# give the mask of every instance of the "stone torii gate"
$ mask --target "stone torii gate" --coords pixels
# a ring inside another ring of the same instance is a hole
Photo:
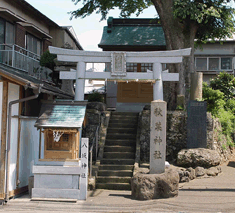
[[[153,100],[163,100],[163,81],[179,81],[179,73],[170,73],[162,71],[162,64],[181,63],[184,56],[189,56],[191,52],[191,48],[178,50],[168,51],[139,52],[115,52],[107,51],[103,52],[93,51],[69,50],[68,49],[58,48],[50,46],[49,49],[50,53],[57,54],[57,60],[65,62],[77,62],[77,70],[71,70],[70,72],[60,71],[60,79],[72,79],[76,80],[75,100],[80,101],[84,101],[84,95],[85,79],[104,80],[123,81],[138,81],[151,80],[154,82],[153,87]],[[126,72],[126,63],[153,63],[153,70],[150,72],[140,73],[130,72]],[[111,72],[86,72],[86,63],[111,63]]]

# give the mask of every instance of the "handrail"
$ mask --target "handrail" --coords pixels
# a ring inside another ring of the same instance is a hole
[[[93,139],[93,141],[89,151],[90,155],[90,170],[89,175],[91,178],[92,174],[92,162],[93,148],[95,143],[96,145],[96,156],[95,156],[97,159],[98,144],[98,135],[99,125],[96,129],[95,136]]]
[[[6,46],[12,48],[12,50],[16,50],[15,51],[20,53],[21,52],[17,51],[15,47],[16,47],[28,53],[29,54],[33,55],[33,57],[29,57],[31,56],[28,57],[35,59],[34,57],[39,58],[40,58],[40,55],[35,54],[37,53],[31,52],[31,51],[24,48],[18,45],[14,44],[0,44],[0,46]],[[5,50],[1,50],[0,48],[0,51],[4,51]]]

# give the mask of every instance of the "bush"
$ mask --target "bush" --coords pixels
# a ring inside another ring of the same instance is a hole
[[[54,60],[56,57],[56,55],[55,54],[51,54],[48,49],[47,51],[45,51],[42,55],[40,59],[40,65],[48,68],[52,70],[54,70],[55,64]]]
[[[232,141],[232,137],[234,133],[235,125],[235,96],[234,92],[235,84],[235,78],[232,76],[226,73],[220,73],[217,77],[211,80],[209,86],[205,83],[203,83],[203,99],[208,102],[207,103],[207,109],[213,116],[218,118],[221,123],[222,127],[222,131],[223,133],[226,137],[230,147],[233,143]]]
[[[210,87],[215,90],[219,90],[224,93],[225,99],[227,100],[233,98],[235,98],[235,80],[234,76],[225,72],[221,72],[216,78],[210,80]]]
[[[93,90],[88,96],[88,102],[104,102],[104,98],[102,94],[96,90]]]

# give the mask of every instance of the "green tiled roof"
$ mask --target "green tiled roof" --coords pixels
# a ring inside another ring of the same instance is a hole
[[[162,27],[158,24],[151,24],[151,19],[149,19],[149,23],[146,23],[146,20],[142,20],[144,24],[141,24],[141,20],[139,20],[139,23],[136,23],[136,19],[134,19],[135,23],[131,23],[131,19],[128,19],[129,23],[128,24],[124,23],[119,23],[117,24],[116,25],[114,21],[113,24],[109,25],[110,20],[108,20],[108,26],[104,26],[103,33],[101,41],[99,45],[99,47],[110,46],[165,46],[165,40],[164,33]]]
[[[38,119],[35,124],[36,127],[40,127],[47,128],[51,127],[64,128],[81,128],[84,120],[86,109],[86,102],[70,101],[57,101],[55,102],[51,102],[43,103],[42,105],[40,114]]]

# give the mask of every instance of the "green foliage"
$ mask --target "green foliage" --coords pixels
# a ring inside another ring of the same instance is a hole
[[[235,126],[235,98],[231,88],[234,88],[234,77],[226,73],[220,73],[218,76],[210,81],[210,86],[209,86],[205,83],[203,83],[203,97],[206,102],[207,100],[207,110],[212,113],[213,116],[218,118],[221,123],[222,127],[222,131],[225,136],[227,140],[228,146],[233,146],[232,135],[234,134]]]
[[[235,80],[234,76],[225,72],[221,72],[217,77],[211,80],[210,79],[210,84],[211,88],[215,90],[219,90],[224,93],[226,101],[232,98],[235,98]]]
[[[151,0],[115,0],[111,1],[107,0],[72,0],[76,6],[78,4],[78,9],[70,12],[72,18],[84,17],[88,16],[94,12],[101,15],[101,20],[106,19],[108,12],[116,8],[120,9],[120,17],[128,17],[132,14],[136,14],[137,16],[145,9],[152,5],[156,8],[161,8],[168,11],[163,11],[163,14],[167,14],[174,13],[170,14],[181,23],[182,27],[188,30],[190,26],[196,26],[197,31],[196,32],[197,43],[200,44],[204,43],[210,39],[213,41],[216,39],[223,39],[227,37],[231,37],[234,32],[235,25],[233,17],[234,15],[234,9],[227,4],[233,0],[167,0],[167,3],[161,1]],[[167,16],[165,16],[159,13],[160,19]],[[163,4],[167,4],[168,7],[163,7]],[[173,5],[173,11],[171,6],[169,5]],[[194,37],[190,38],[194,40]]]
[[[93,90],[88,96],[88,102],[104,102],[104,98],[102,94],[96,90]]]
[[[47,51],[45,51],[42,55],[40,59],[40,65],[48,68],[52,70],[54,69],[55,64],[54,60],[56,57],[56,55],[55,54],[51,54],[48,49]]]
[[[213,42],[216,39],[224,39],[233,35],[235,25],[233,17],[235,10],[227,4],[232,0],[207,0],[203,1],[195,0],[190,1],[188,0],[174,0],[174,16],[179,19],[183,23],[187,23],[196,24],[198,27],[196,35],[197,40],[196,43],[200,45],[200,44],[205,43],[208,39],[212,39]]]
[[[120,15],[122,17],[128,17],[132,14],[136,14],[137,16],[145,9],[152,5],[152,1],[148,0],[139,0],[135,1],[131,0],[122,0],[124,1],[116,0],[111,1],[107,0],[72,0],[75,4],[76,6],[78,3],[82,3],[82,7],[74,11],[70,12],[71,16],[71,18],[75,17],[76,18],[81,17],[83,18],[93,13],[94,12],[98,14],[101,14],[101,20],[107,19],[106,18],[109,11],[115,9],[113,8],[117,8],[121,10]]]
[[[218,90],[215,90],[211,88],[211,87],[206,84],[208,83],[203,82],[203,98],[206,102],[207,100],[207,110],[213,114],[211,115],[215,115],[217,113],[218,109],[224,109],[225,104],[224,97],[224,93]]]
[[[177,105],[176,110],[184,110],[184,107],[180,105]]]
[[[227,149],[227,146],[224,144],[222,144],[222,149],[225,150]]]

